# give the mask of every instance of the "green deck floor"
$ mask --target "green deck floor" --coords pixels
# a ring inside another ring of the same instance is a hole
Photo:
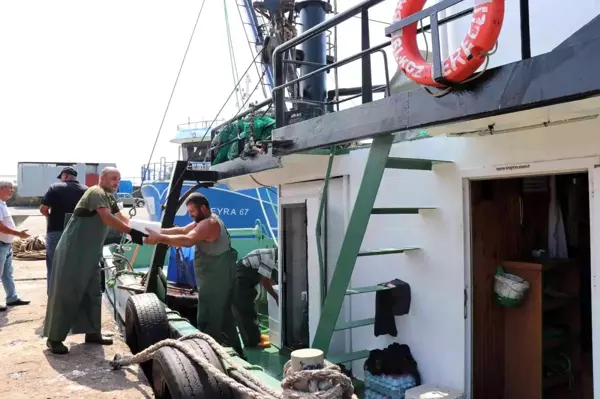
[[[280,354],[279,349],[272,345],[270,348],[261,349],[257,348],[246,348],[245,351],[249,363],[262,367],[266,373],[274,378],[281,380],[283,375],[283,368],[285,364],[289,359],[289,357]]]
[[[277,379],[282,379],[283,371],[283,367],[289,359],[289,356],[280,355],[278,348],[273,345],[269,348],[262,349],[258,348],[244,348],[249,363],[262,367],[267,374]],[[263,307],[261,303],[258,303],[259,317],[259,322],[262,334],[269,334],[268,315],[261,313],[261,311],[266,311],[266,306]]]

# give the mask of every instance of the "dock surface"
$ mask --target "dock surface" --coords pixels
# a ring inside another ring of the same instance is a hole
[[[46,270],[45,261],[18,260],[14,259],[14,276],[18,294],[24,299],[32,301],[31,305],[11,308],[6,312],[0,312],[0,398],[20,399],[25,398],[115,398],[124,399],[153,398],[152,390],[142,372],[136,365],[117,371],[112,371],[107,363],[118,353],[122,355],[130,354],[129,349],[122,339],[107,302],[103,306],[102,323],[103,333],[112,334],[115,342],[112,346],[84,345],[84,335],[69,336],[65,344],[71,349],[68,355],[54,355],[46,350],[45,339],[41,337],[46,307]],[[28,217],[20,228],[28,229],[31,235],[45,235],[45,221],[44,217]],[[0,295],[4,296],[4,291],[0,287]],[[2,297],[0,303],[5,303]]]

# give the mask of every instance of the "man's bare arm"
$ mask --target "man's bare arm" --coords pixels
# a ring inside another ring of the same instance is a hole
[[[161,228],[160,233],[166,235],[185,235],[192,231],[196,226],[198,224],[195,222],[193,222],[183,227],[175,227],[162,229]]]
[[[131,231],[131,227],[126,223],[125,223],[119,218],[112,214],[109,208],[98,208],[97,211],[100,218],[103,223],[109,227],[113,228],[122,233],[128,233]]]
[[[0,220],[0,233],[11,235],[19,237],[24,238],[28,237],[27,230],[20,231],[18,230],[13,229],[7,226],[2,222]]]
[[[263,276],[260,276],[260,283],[274,299],[278,305],[278,293],[274,290],[273,285],[273,281],[270,279]]]
[[[186,234],[167,235],[160,233],[149,234],[151,238],[154,234],[158,242],[171,246],[180,247],[190,247],[202,241],[209,242],[213,242],[218,238],[220,231],[220,227],[219,223],[211,219],[209,219],[196,224],[195,228]]]
[[[122,212],[121,211],[113,215],[115,216],[121,221],[126,224],[128,224],[130,219],[129,217]]]
[[[41,214],[47,217],[49,217],[50,213],[50,208],[46,205],[41,205],[39,210]]]

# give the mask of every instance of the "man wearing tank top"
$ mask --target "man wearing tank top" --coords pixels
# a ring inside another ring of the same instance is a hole
[[[197,318],[197,328],[201,331],[212,336],[215,340],[225,346],[232,346],[240,356],[244,357],[236,328],[232,310],[233,302],[233,291],[235,276],[235,267],[237,259],[237,252],[231,245],[229,233],[220,218],[212,213],[209,203],[206,197],[198,193],[192,193],[185,202],[189,214],[195,221],[186,226],[163,229],[158,233],[147,228],[148,237],[144,240],[148,244],[162,243],[174,247],[190,247],[195,246],[194,267],[198,295]]]

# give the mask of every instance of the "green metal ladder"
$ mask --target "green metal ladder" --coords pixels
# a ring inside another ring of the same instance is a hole
[[[373,139],[362,179],[346,231],[329,288],[322,309],[312,347],[319,349],[327,354],[332,337],[335,331],[345,330],[374,324],[374,318],[356,320],[346,323],[336,324],[340,313],[345,296],[387,290],[385,286],[368,286],[349,289],[349,285],[356,261],[358,257],[397,254],[420,249],[415,247],[391,248],[368,250],[360,250],[371,214],[379,215],[386,214],[418,214],[421,209],[434,209],[430,208],[373,208],[383,175],[386,168],[395,169],[431,171],[435,163],[448,163],[449,161],[389,157],[394,138],[393,134]],[[370,350],[362,350],[335,357],[327,357],[331,362],[339,364],[368,357]]]

